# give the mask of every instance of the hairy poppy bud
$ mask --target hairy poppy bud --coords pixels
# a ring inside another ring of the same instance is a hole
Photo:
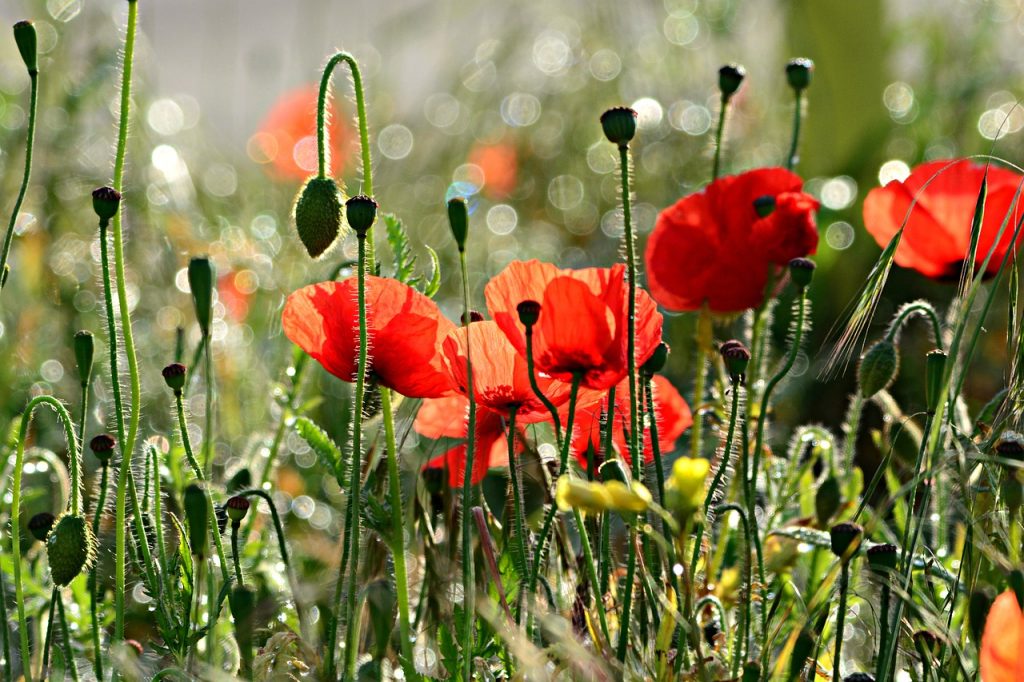
[[[989,586],[985,585],[971,592],[968,602],[968,621],[973,641],[977,644],[981,642],[987,617],[995,598],[993,591]]]
[[[942,401],[943,378],[947,356],[944,351],[936,349],[927,354],[925,371],[926,399],[927,410],[931,414],[935,413]]]
[[[54,515],[48,512],[42,512],[31,517],[27,524],[27,528],[35,539],[41,542],[45,541],[47,536],[54,524],[55,520]]]
[[[609,141],[621,147],[626,147],[636,134],[638,113],[631,108],[619,106],[607,110],[601,115],[600,120],[604,134]]]
[[[91,566],[95,560],[96,550],[96,540],[91,527],[84,517],[71,512],[65,512],[55,522],[47,537],[47,557],[53,582],[61,587],[67,585],[85,569]]]
[[[172,389],[176,395],[180,394],[184,387],[187,368],[182,363],[171,363],[162,370],[162,375],[168,387]]]
[[[891,572],[896,570],[898,558],[898,548],[892,544],[885,543],[870,547],[866,552],[869,567],[871,571],[880,576],[886,576]]]
[[[662,341],[655,349],[647,360],[643,364],[641,368],[642,372],[649,377],[655,375],[663,369],[667,361],[669,350],[669,346]]]
[[[521,301],[517,306],[517,311],[521,323],[528,329],[529,329],[538,322],[542,307],[539,302],[531,300]]]
[[[73,344],[79,377],[82,387],[88,386],[91,375],[94,357],[94,338],[92,333],[88,331],[82,330],[75,333]]]
[[[724,342],[719,350],[720,354],[724,361],[728,372],[733,382],[737,382],[742,381],[752,355],[742,342],[734,339]]]
[[[770,195],[764,195],[754,199],[753,206],[755,211],[759,217],[763,218],[767,217],[773,213],[776,207],[776,200],[774,196]]]
[[[833,526],[830,531],[831,547],[832,552],[845,563],[849,561],[857,552],[860,546],[863,533],[863,529],[860,525],[848,522],[844,522]]]
[[[342,230],[342,205],[344,197],[337,182],[333,178],[312,176],[306,183],[298,195],[293,208],[293,218],[299,238],[310,257],[317,258],[334,244]]]
[[[358,195],[350,198],[346,202],[346,216],[348,224],[356,231],[358,237],[363,238],[372,226],[376,218],[378,206],[377,202],[373,199],[365,195]]]
[[[252,473],[249,468],[243,467],[237,471],[231,476],[226,485],[226,489],[228,493],[233,493],[244,490],[252,486]]]
[[[816,265],[812,260],[805,258],[795,258],[790,261],[788,265],[790,275],[795,284],[801,289],[805,289],[811,282]]]
[[[13,25],[13,33],[19,51],[29,74],[34,75],[38,72],[37,57],[37,36],[35,26],[29,21],[19,21]]]
[[[215,277],[214,268],[210,260],[204,257],[195,257],[190,260],[187,273],[196,317],[202,333],[204,337],[209,335],[212,313],[212,300]]]
[[[814,64],[812,60],[805,58],[796,58],[788,62],[785,69],[787,80],[791,88],[799,92],[807,88],[811,82],[814,68]]]
[[[114,437],[108,434],[100,434],[91,439],[89,446],[94,455],[100,462],[105,464],[112,458],[114,449],[116,444]]]
[[[875,678],[871,675],[867,673],[861,672],[857,672],[849,675],[844,678],[842,682],[875,682]]]
[[[746,71],[741,65],[735,64],[723,65],[719,70],[719,88],[722,94],[723,99],[727,100],[738,91],[746,75]]]
[[[840,486],[838,481],[834,476],[830,476],[821,483],[815,495],[815,511],[817,520],[820,526],[825,527],[838,510],[841,503],[841,499]]]
[[[616,459],[609,459],[601,464],[598,470],[601,480],[605,482],[616,481],[623,483],[629,483],[630,477],[622,460]]]
[[[460,252],[464,252],[468,236],[469,224],[468,210],[466,202],[463,198],[459,197],[451,198],[447,203],[447,209],[450,227],[453,237]]]
[[[209,539],[209,503],[205,492],[199,484],[193,483],[184,488],[183,505],[189,537],[190,548],[193,555],[201,558],[207,555]]]
[[[250,502],[246,497],[240,496],[233,496],[226,501],[225,506],[227,514],[233,525],[239,524],[245,517],[250,507]]]
[[[109,186],[105,186],[96,189],[92,192],[93,206],[95,212],[100,219],[101,225],[104,225],[117,214],[122,196],[119,192]]]
[[[858,383],[861,396],[866,399],[889,387],[893,383],[899,368],[899,356],[895,345],[887,339],[883,339],[872,345],[862,357],[858,367]]]

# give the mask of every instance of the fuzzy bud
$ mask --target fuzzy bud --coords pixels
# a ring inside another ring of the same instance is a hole
[[[350,198],[346,202],[346,218],[348,223],[361,239],[365,237],[369,230],[373,225],[377,216],[378,205],[375,200],[365,195],[358,195]]]
[[[293,218],[299,238],[311,258],[318,258],[335,243],[343,229],[342,206],[345,199],[338,184],[333,178],[313,176],[307,180],[296,199],[293,209]]]
[[[226,489],[228,493],[235,493],[251,487],[253,479],[251,469],[244,467],[237,471],[231,476],[226,485]]]
[[[863,529],[860,525],[848,522],[844,522],[833,526],[830,531],[831,547],[832,552],[845,563],[849,561],[857,552],[860,546],[863,533]]]
[[[937,410],[942,401],[943,379],[947,356],[944,351],[936,349],[928,353],[926,357],[925,379],[926,391],[926,404],[929,414],[934,414]]]
[[[542,307],[539,302],[531,300],[521,301],[517,306],[517,311],[520,321],[528,330],[538,323]]]
[[[647,360],[642,365],[641,370],[646,376],[650,377],[662,371],[667,361],[670,349],[666,343],[661,342],[655,349]]]
[[[460,253],[465,251],[466,243],[468,237],[469,223],[468,209],[465,199],[458,197],[450,199],[447,203],[447,209],[450,228],[458,249]]]
[[[96,189],[92,192],[93,206],[95,212],[99,218],[101,225],[106,225],[118,212],[122,196],[119,192],[110,187],[105,186]]]
[[[604,134],[609,141],[621,147],[626,147],[635,136],[638,116],[637,112],[631,108],[619,106],[607,110],[599,117]]]
[[[187,273],[196,317],[202,333],[204,337],[208,337],[210,329],[212,314],[212,303],[214,284],[216,278],[212,262],[206,257],[193,257],[189,263]]]
[[[226,512],[233,525],[238,525],[244,519],[248,512],[250,507],[250,502],[245,496],[233,496],[227,500],[225,504]]]
[[[821,483],[815,495],[815,508],[816,516],[819,526],[826,527],[829,522],[838,510],[841,504],[841,495],[839,482],[834,476],[830,476]]]
[[[29,74],[34,75],[38,73],[37,54],[37,36],[35,26],[29,21],[19,21],[13,25],[13,33],[19,51]]]
[[[183,389],[185,384],[185,377],[188,369],[182,363],[171,363],[162,370],[162,375],[168,387],[174,391],[175,395],[179,395]]]
[[[733,382],[736,383],[742,381],[751,358],[750,352],[743,343],[737,340],[733,339],[722,344],[719,350],[720,354],[724,361],[727,370]]]
[[[866,552],[869,567],[871,571],[880,576],[886,576],[890,573],[896,570],[898,559],[898,549],[896,545],[885,543],[870,547]]]
[[[788,62],[785,68],[786,77],[790,87],[799,92],[807,88],[811,84],[814,68],[814,64],[812,60],[805,58],[796,58]]]
[[[65,512],[55,522],[47,537],[47,557],[53,582],[59,586],[67,585],[84,570],[92,566],[95,560],[97,543],[91,527],[84,517],[70,512]]]
[[[116,445],[116,441],[113,436],[106,434],[100,434],[91,439],[89,446],[94,455],[101,463],[105,464],[110,461],[113,455],[113,451]]]
[[[74,337],[73,344],[76,361],[80,382],[82,387],[87,387],[90,381],[94,357],[94,338],[92,333],[88,331],[83,330],[77,332]]]
[[[48,512],[42,512],[31,517],[27,524],[27,528],[35,539],[41,542],[45,541],[47,536],[54,524],[55,520],[54,515]]]
[[[862,357],[858,367],[858,385],[861,396],[866,399],[870,398],[879,392],[888,388],[894,381],[899,369],[899,356],[895,345],[886,338],[873,344]]]
[[[723,65],[719,70],[719,88],[724,100],[730,99],[739,89],[746,75],[746,71],[741,65],[735,64]]]
[[[794,283],[802,290],[810,285],[816,265],[812,260],[805,258],[795,258],[790,261],[788,265],[790,276]]]
[[[209,518],[210,514],[209,501],[203,488],[198,483],[191,483],[184,489],[183,504],[186,520],[186,526],[188,530],[190,547],[192,554],[200,558],[206,557],[209,544]]]

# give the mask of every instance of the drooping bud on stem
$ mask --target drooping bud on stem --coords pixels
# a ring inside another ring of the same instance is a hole
[[[899,356],[894,343],[887,339],[883,339],[872,345],[862,357],[858,367],[858,383],[861,396],[866,399],[870,398],[879,392],[886,389],[893,383],[899,368]]]
[[[295,201],[293,212],[293,218],[298,235],[311,258],[318,258],[334,244],[343,228],[342,209],[344,197],[334,178],[313,176],[308,180]]]
[[[454,239],[460,253],[465,251],[466,243],[468,236],[469,222],[467,205],[465,200],[460,197],[451,198],[447,203],[447,209],[450,227]]]
[[[37,34],[34,25],[29,21],[19,21],[13,25],[13,33],[19,51],[29,74],[34,75],[38,73],[37,54]]]
[[[92,333],[83,329],[75,334],[73,343],[77,367],[81,385],[84,388],[89,385],[93,364],[94,356],[94,338]]]
[[[723,65],[719,70],[719,87],[723,101],[728,101],[739,89],[746,75],[746,72],[743,66],[736,64]]]
[[[96,539],[89,524],[84,517],[69,511],[62,514],[55,522],[47,537],[47,557],[53,582],[59,586],[67,585],[84,570],[94,564],[96,553]]]

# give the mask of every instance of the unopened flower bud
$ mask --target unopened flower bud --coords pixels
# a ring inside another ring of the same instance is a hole
[[[83,330],[77,332],[74,337],[73,345],[80,382],[82,387],[87,387],[90,381],[94,358],[94,338],[92,333],[88,331]]]
[[[109,434],[100,434],[91,439],[89,446],[95,457],[102,463],[108,463],[112,457],[114,449],[116,445],[116,440]]]
[[[517,312],[521,323],[528,329],[529,329],[538,322],[541,311],[541,303],[531,300],[521,301],[517,306]]]
[[[814,64],[812,60],[805,58],[796,58],[788,62],[785,69],[787,80],[791,88],[799,92],[807,88],[811,82],[814,69]]]
[[[719,86],[723,99],[727,100],[738,91],[746,75],[746,71],[741,65],[735,64],[723,65],[719,70]]]
[[[204,489],[197,483],[191,483],[185,488],[183,498],[183,506],[185,514],[191,552],[195,556],[202,558],[206,556],[209,544],[209,516],[210,512],[209,503]]]
[[[225,502],[226,514],[233,524],[237,525],[244,519],[247,514],[250,507],[250,502],[245,496],[233,496]]]
[[[947,356],[944,351],[936,349],[928,353],[926,357],[925,379],[926,389],[926,403],[929,414],[934,414],[942,402],[943,380]]]
[[[720,354],[724,361],[726,369],[734,383],[742,381],[751,358],[750,352],[743,343],[734,339],[724,342],[719,350]]]
[[[466,243],[468,237],[469,223],[468,208],[465,199],[458,197],[450,199],[447,203],[447,209],[450,228],[458,249],[461,253],[465,251]]]
[[[97,543],[91,527],[84,517],[72,512],[65,512],[55,522],[47,537],[47,557],[53,583],[59,586],[67,585],[84,570],[91,566],[95,560]]]
[[[898,548],[894,544],[885,543],[870,547],[866,552],[869,568],[877,575],[884,577],[896,570],[898,559]]]
[[[858,383],[861,396],[866,399],[870,398],[879,392],[888,388],[894,381],[899,368],[899,356],[895,345],[886,338],[873,344],[862,357],[858,367]]]
[[[95,212],[100,219],[101,225],[104,225],[117,214],[122,197],[120,193],[113,188],[105,186],[96,189],[92,192],[93,206]]]
[[[600,117],[601,126],[606,137],[609,141],[621,147],[626,147],[636,134],[638,114],[631,108],[619,106],[606,110]]]
[[[187,272],[196,317],[201,331],[204,337],[209,336],[212,314],[212,302],[215,277],[214,268],[211,261],[205,257],[195,257],[190,259]]]
[[[313,176],[306,183],[296,199],[293,210],[293,218],[299,238],[311,258],[318,258],[333,245],[343,230],[342,207],[344,197],[338,184],[333,178]]]
[[[995,447],[996,452],[1000,458],[1017,461],[1024,461],[1024,436],[1014,431],[1004,431]]]
[[[844,562],[848,562],[857,552],[860,546],[863,533],[863,529],[860,525],[848,522],[844,522],[833,526],[830,531],[831,549],[834,555]]]
[[[811,282],[816,265],[812,260],[805,258],[793,258],[788,264],[790,276],[794,283],[801,289],[805,289]]]
[[[820,527],[826,527],[841,505],[841,495],[839,481],[833,476],[829,476],[821,484],[815,494],[815,511],[817,520]]]
[[[373,199],[365,195],[357,195],[347,200],[346,205],[346,218],[348,223],[360,238],[365,237],[369,230],[373,225],[376,218],[378,206],[377,202]]]
[[[162,375],[168,387],[172,389],[177,396],[184,388],[187,369],[182,363],[171,363],[162,370]]]
[[[30,518],[27,524],[27,528],[35,539],[41,542],[45,541],[47,536],[54,524],[55,520],[54,515],[48,512],[41,512]]]
[[[34,25],[29,21],[20,21],[14,24],[13,29],[14,37],[19,51],[29,74],[33,75],[38,72],[37,55],[37,34]]]
[[[665,367],[669,353],[669,346],[662,341],[655,349],[647,360],[642,364],[641,371],[648,377],[652,376],[660,372]]]

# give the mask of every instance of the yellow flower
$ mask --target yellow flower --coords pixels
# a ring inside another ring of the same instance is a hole
[[[682,457],[674,463],[670,477],[666,484],[666,501],[669,507],[682,516],[687,516],[700,508],[703,503],[705,493],[704,486],[710,467],[710,463],[707,459]]]
[[[645,512],[649,507],[652,501],[651,492],[642,484],[635,481],[628,486],[622,482],[614,480],[604,482],[603,486],[611,499],[610,508],[618,512],[637,513]]]
[[[573,478],[568,475],[564,475],[558,479],[556,487],[556,504],[561,511],[568,511],[574,508],[584,512],[598,513],[608,510],[612,505],[612,498],[603,484]]]

